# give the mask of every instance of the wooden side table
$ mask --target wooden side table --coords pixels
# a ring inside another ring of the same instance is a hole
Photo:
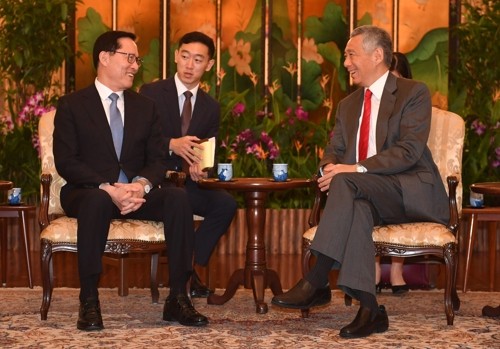
[[[2,258],[1,263],[1,276],[2,286],[6,288],[7,262],[7,224],[5,224],[5,220],[12,218],[17,218],[23,238],[25,251],[29,283],[29,287],[33,288],[32,274],[29,250],[29,243],[27,227],[27,213],[35,211],[36,207],[31,205],[0,205],[0,220],[2,221],[0,225],[0,234],[1,254]]]
[[[267,268],[264,233],[265,219],[265,203],[270,192],[311,187],[315,183],[308,179],[290,179],[285,182],[276,182],[268,178],[236,178],[227,182],[210,179],[197,182],[201,187],[211,189],[223,189],[241,192],[245,194],[246,213],[248,232],[245,267],[235,270],[229,279],[228,285],[223,295],[211,294],[207,299],[208,304],[222,305],[232,298],[240,285],[253,290],[254,299],[257,313],[262,314],[267,313],[268,307],[264,300],[264,292],[266,288],[270,288],[274,295],[283,293],[278,273],[274,270]]]
[[[476,208],[469,207],[462,209],[462,215],[470,215],[470,220],[468,232],[468,245],[466,255],[465,272],[464,277],[463,292],[465,293],[467,289],[467,283],[470,266],[472,252],[476,235],[478,222],[481,221],[487,222],[488,230],[489,260],[489,288],[491,292],[494,289],[496,253],[497,222],[500,222],[500,207],[490,207]],[[500,182],[486,182],[482,183],[476,183],[471,185],[471,190],[477,193],[488,195],[500,195]]]

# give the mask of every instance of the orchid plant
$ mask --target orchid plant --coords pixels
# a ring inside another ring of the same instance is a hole
[[[23,188],[23,197],[36,197],[39,191],[40,153],[40,147],[38,135],[38,123],[41,116],[45,113],[54,109],[54,101],[48,99],[44,93],[39,91],[28,97],[17,115],[12,116],[6,115],[0,116],[0,178],[11,179],[15,179],[15,186]]]
[[[309,121],[309,113],[300,105],[294,104],[283,109],[278,92],[282,86],[275,80],[269,88],[270,103],[266,103],[266,98],[248,98],[249,90],[239,93],[233,91],[221,96],[220,101],[222,107],[221,118],[221,125],[219,133],[220,148],[218,161],[223,162],[233,162],[233,172],[236,177],[271,177],[272,162],[289,163],[289,177],[296,177],[308,178],[316,172],[320,157],[326,143],[328,127],[325,122],[321,123]],[[258,88],[256,74],[250,73],[247,78],[253,80],[254,88]]]

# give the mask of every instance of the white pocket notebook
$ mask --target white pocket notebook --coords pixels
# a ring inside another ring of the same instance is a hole
[[[197,149],[199,148],[194,148],[198,155],[202,160],[200,166],[204,172],[209,170],[209,169],[214,167],[215,153],[216,142],[215,137],[212,137],[208,139],[203,139],[198,142],[203,146],[203,150]]]

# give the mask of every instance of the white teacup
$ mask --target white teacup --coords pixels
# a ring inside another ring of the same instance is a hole
[[[472,207],[479,208],[484,206],[484,199],[483,194],[478,193],[471,191],[470,192],[470,204]]]
[[[22,189],[20,188],[13,188],[8,191],[8,201],[9,205],[19,205],[21,204],[22,196]]]
[[[232,179],[233,175],[233,171],[232,164],[230,163],[219,163],[218,166],[217,175],[220,181],[229,181]]]
[[[288,177],[288,165],[285,163],[277,163],[273,164],[273,171],[272,169],[273,174],[273,178],[275,181],[282,182],[286,181]]]

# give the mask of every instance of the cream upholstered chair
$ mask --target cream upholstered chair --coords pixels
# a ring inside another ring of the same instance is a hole
[[[444,296],[444,307],[448,325],[453,325],[454,313],[461,306],[456,290],[456,283],[459,215],[462,205],[462,189],[461,178],[462,156],[465,132],[465,125],[463,119],[456,114],[435,108],[433,108],[430,134],[428,144],[449,196],[450,220],[447,225],[430,222],[421,222],[380,226],[375,227],[372,234],[376,254],[382,256],[410,257],[425,256],[430,260],[436,259],[446,264],[446,280]],[[321,211],[320,207],[323,195],[318,189],[309,221],[310,227],[303,235],[303,275],[309,271],[311,254],[310,247],[311,243],[314,238]],[[308,309],[301,312],[303,317],[308,317]],[[350,305],[351,299],[346,295],[346,305]]]
[[[57,173],[54,162],[53,149],[54,111],[42,115],[39,124],[39,132],[42,170],[41,181],[41,202],[39,216],[39,222],[41,229],[41,256],[43,295],[42,305],[40,310],[42,320],[46,320],[51,301],[53,286],[53,254],[57,252],[77,252],[77,222],[75,218],[67,217],[62,209],[59,196],[61,187],[65,184],[65,180]],[[112,220],[105,250],[106,255],[115,258],[116,263],[119,267],[120,278],[118,294],[125,297],[128,293],[126,257],[131,253],[145,253],[151,255],[150,284],[153,303],[158,303],[159,296],[157,274],[159,255],[166,247],[162,222],[125,219]]]

